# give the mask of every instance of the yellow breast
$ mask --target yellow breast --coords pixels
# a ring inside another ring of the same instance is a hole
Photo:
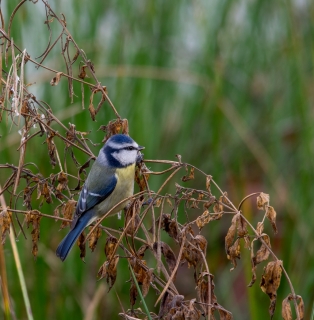
[[[120,168],[116,170],[116,174],[117,182],[116,186],[114,190],[109,197],[95,207],[98,216],[102,216],[107,213],[110,209],[122,200],[133,195],[134,187],[135,163],[125,168]],[[111,214],[114,214],[126,207],[129,201],[125,201],[115,209]]]

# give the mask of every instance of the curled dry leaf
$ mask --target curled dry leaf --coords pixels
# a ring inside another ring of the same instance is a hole
[[[143,191],[147,189],[146,183],[141,170],[137,167],[136,166],[135,175],[135,181],[139,187],[140,191]],[[149,178],[149,174],[145,173],[146,182]]]
[[[269,194],[264,194],[266,193],[261,192],[259,196],[257,198],[257,208],[260,210],[265,210],[266,206],[270,205],[269,204]]]
[[[228,256],[228,254],[229,248],[232,246],[234,238],[235,238],[237,227],[237,221],[239,214],[237,214],[232,218],[231,225],[228,230],[227,234],[225,238],[225,250]]]
[[[220,197],[219,202],[216,202],[213,208],[213,211],[216,213],[221,213],[222,215],[223,211],[224,208],[222,203],[221,200],[222,197]]]
[[[141,259],[143,259],[145,252],[149,247],[147,244],[145,244],[143,245],[139,248],[137,252],[137,256]]]
[[[88,241],[89,239],[89,247],[91,250],[93,252],[102,233],[102,231],[100,227],[98,226],[92,233],[89,238]],[[92,229],[92,227],[89,228]]]
[[[210,190],[211,184],[211,182],[212,176],[206,176],[206,187],[207,191],[211,194],[211,188]]]
[[[266,212],[266,216],[269,220],[271,223],[274,233],[277,233],[278,232],[276,224],[276,212],[272,206],[268,206]]]
[[[234,267],[229,270],[232,271],[236,268],[237,264],[236,259],[240,259],[240,246],[239,242],[240,240],[241,239],[237,238],[233,245],[228,248],[228,252],[227,257],[232,262],[233,266]]]
[[[142,283],[142,294],[144,298],[148,293],[150,287],[151,281],[152,283],[154,270],[153,268],[150,268],[146,273]]]
[[[139,199],[135,199],[130,205],[126,213],[126,216],[124,226],[125,224],[126,231],[128,234],[133,236],[139,225],[140,219],[139,214],[141,207],[142,203]]]
[[[105,262],[100,268],[97,274],[101,281],[101,279],[106,278],[106,280],[109,286],[108,292],[110,291],[116,280],[117,276],[117,265],[119,261],[119,256],[117,255],[116,254],[113,258]]]
[[[48,149],[48,153],[50,160],[50,162],[53,168],[55,167],[56,163],[56,147],[53,141],[55,134],[53,131],[49,131],[48,136],[46,139],[46,141]]]
[[[269,313],[271,317],[272,318],[275,311],[277,294],[277,290],[280,284],[281,277],[282,271],[282,261],[278,260],[272,262],[271,263],[270,261],[264,269],[260,285],[262,291],[268,295],[270,299]]]
[[[23,191],[23,206],[25,206],[29,211],[31,208],[31,198],[33,190],[32,188],[26,187],[25,187]]]
[[[232,320],[233,318],[232,313],[229,311],[220,306],[217,307],[220,318],[220,320]]]
[[[58,182],[58,184],[56,188],[57,191],[61,192],[67,187],[68,181],[67,174],[62,171],[58,174],[57,180]]]
[[[195,305],[196,299],[191,299],[189,303],[189,306],[187,310],[185,307],[184,312],[185,319],[194,320],[199,320],[201,316],[201,312],[196,308],[195,309]]]
[[[96,113],[96,111],[92,103],[89,104],[89,109],[88,107],[92,120],[95,121]]]
[[[166,201],[170,207],[173,207],[173,205],[170,199],[168,198],[166,198]]]
[[[284,320],[292,320],[292,314],[290,302],[294,299],[292,294],[290,294],[283,300],[282,305],[282,316]],[[304,305],[302,297],[296,294],[295,299],[300,302],[298,302],[297,307],[300,319],[301,320],[305,319],[304,318]]]
[[[158,245],[160,245],[161,251],[161,252],[165,258],[167,264],[170,272],[172,273],[175,268],[176,264],[176,258],[172,250],[169,245],[164,242],[160,241],[159,243],[157,242],[154,243],[153,246],[154,251],[157,253]],[[175,277],[174,278],[175,280]]]
[[[0,212],[0,224],[2,239],[1,238],[2,244],[4,244],[7,232],[8,234],[10,230],[11,220],[12,213],[10,211],[8,207],[7,209]]]
[[[282,318],[285,320],[292,320],[292,312],[290,304],[290,301],[292,297],[290,293],[289,296],[284,299],[282,303]]]
[[[210,196],[208,201],[204,203],[203,208],[204,206],[204,209],[208,210],[212,205],[213,204],[215,203],[216,199],[214,196]]]
[[[132,307],[132,309],[135,304],[138,293],[138,291],[136,286],[133,282],[130,288],[130,303]]]
[[[198,249],[195,248],[199,248],[201,250],[205,253],[206,252],[207,242],[206,238],[200,235],[198,235],[194,238],[192,238],[192,240],[184,246],[182,257],[182,261],[184,258],[188,263],[188,267],[189,269],[192,265],[195,269],[198,264],[205,262],[203,260],[203,259],[202,255]]]
[[[104,248],[105,254],[108,260],[110,260],[116,249],[116,246],[118,242],[117,238],[111,236],[106,239],[105,250]]]
[[[102,142],[105,142],[110,136],[115,134],[120,133],[120,129],[122,134],[127,134],[127,136],[129,132],[128,125],[128,120],[126,119],[114,119],[116,120],[112,120],[106,125],[104,125],[100,126],[99,130],[106,132],[107,132],[105,139],[104,138]]]
[[[77,202],[74,200],[69,200],[63,205],[62,210],[62,215],[65,219],[72,220],[73,215],[75,208]],[[71,222],[67,221],[63,221],[60,228],[62,229],[71,224]]]
[[[205,237],[201,235],[196,235],[194,239],[193,240],[193,241],[197,247],[198,247],[202,250],[205,255],[206,255],[207,241]]]
[[[51,191],[48,185],[48,182],[46,181],[42,182],[39,182],[37,185],[37,199],[38,199],[42,196],[43,196],[47,203],[50,204],[52,202]]]
[[[75,142],[76,134],[75,129],[75,125],[70,123],[69,124],[70,128],[69,129],[66,133],[66,137],[67,141],[65,141],[66,147],[68,148],[72,145],[68,142],[69,141],[71,142],[73,143]]]
[[[256,268],[259,263],[268,259],[270,253],[268,249],[265,245],[266,244],[262,243],[260,249],[256,252],[256,256],[254,253],[254,242],[259,239],[256,238],[252,240],[251,247],[251,254],[252,274],[252,279],[248,287],[250,287],[255,283],[256,279]],[[268,235],[264,233],[261,237],[268,246],[270,248],[271,248],[270,239]]]
[[[53,86],[59,85],[58,84],[61,78],[62,74],[62,72],[60,72],[56,73],[56,76],[50,81],[50,85]]]
[[[152,282],[153,274],[154,269],[150,269],[146,270],[142,265],[146,265],[146,261],[144,260],[139,260],[135,258],[131,259],[130,260],[130,264],[134,272],[138,284],[142,286],[142,293],[144,297],[146,296],[149,290],[150,284]],[[132,283],[130,291],[130,300],[135,302],[137,294],[137,290],[135,285],[132,279]]]
[[[221,197],[220,195],[219,201],[226,204],[229,204],[228,197],[228,193],[226,192],[225,191]]]
[[[170,214],[162,214],[161,219],[162,219],[161,224],[161,228],[166,232],[167,232],[170,237],[178,241],[179,241],[180,235],[181,235],[180,232],[178,225],[175,219],[171,219],[171,218]],[[156,225],[157,227],[159,226],[159,222],[160,216],[156,221]]]
[[[87,67],[87,65],[83,65],[80,67],[80,71],[78,76],[79,78],[84,80],[87,75],[86,74],[86,70],[85,70]]]
[[[237,221],[237,235],[239,238],[243,238],[245,243],[245,248],[250,248],[250,240],[247,228],[247,222],[243,219],[242,215],[240,215]]]
[[[263,222],[258,222],[257,225],[256,230],[259,235],[261,235],[262,234],[264,229],[264,225]]]
[[[197,289],[196,287],[198,299],[203,303],[202,308],[206,315],[208,312],[208,308],[206,304],[212,304],[212,305],[217,303],[217,299],[214,292],[215,285],[213,281],[214,277],[212,274],[208,274],[207,272],[202,272],[197,280]],[[210,278],[210,282],[209,284],[209,280]],[[210,296],[209,294],[210,291]]]
[[[78,247],[79,245],[80,253],[80,258],[84,261],[86,254],[85,240],[85,236],[84,232],[82,232],[79,237],[77,241]]]
[[[39,238],[40,232],[39,227],[40,229],[40,222],[41,216],[39,211],[37,210],[32,210],[27,213],[25,217],[28,229],[31,223],[33,227],[32,233],[31,231],[32,238],[32,242],[33,244],[32,249],[32,253],[35,258],[37,257],[38,251],[38,245],[37,245]]]
[[[196,223],[198,227],[200,230],[207,224],[211,221],[216,220],[220,220],[223,214],[222,212],[216,213],[218,214],[213,214],[211,213],[207,210],[205,210],[201,216],[200,216],[196,219]]]
[[[194,179],[194,168],[192,167],[189,174],[184,176],[183,176],[181,180],[184,182]]]

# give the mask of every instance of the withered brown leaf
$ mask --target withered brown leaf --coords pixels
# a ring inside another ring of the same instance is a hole
[[[289,294],[289,296],[284,299],[282,303],[282,318],[285,320],[292,320],[292,314],[291,305],[290,307],[291,294]]]
[[[300,318],[300,320],[303,320],[304,318],[304,303],[302,297],[299,295],[296,296],[298,301],[299,301],[298,304],[298,310]]]
[[[10,208],[6,208],[6,210],[1,211],[0,214],[0,224],[2,239],[1,238],[2,244],[4,244],[7,232],[8,234],[10,230],[12,212],[8,209]]]
[[[189,174],[184,176],[183,176],[181,180],[184,182],[194,179],[194,168],[192,167]]]
[[[77,241],[78,247],[79,245],[80,253],[80,258],[84,261],[86,254],[85,237],[85,236],[84,232],[82,232],[79,237]]]
[[[223,213],[223,207],[224,209],[223,205],[219,199],[219,202],[216,202],[213,208],[214,213]]]
[[[169,245],[164,242],[160,241],[159,243],[161,250],[162,253],[165,258],[167,264],[171,273],[172,273],[175,268],[176,264],[176,258],[172,250]],[[155,242],[153,246],[154,251],[157,252],[158,244],[158,242]],[[175,277],[174,278],[175,280]]]
[[[196,222],[196,224],[200,230],[207,224],[211,221],[216,220],[220,220],[223,214],[224,213],[220,212],[216,214],[212,214],[207,210],[205,210],[201,216],[197,217]]]
[[[228,255],[228,248],[232,246],[234,238],[235,238],[237,227],[237,222],[239,215],[240,214],[237,214],[232,218],[231,225],[228,230],[227,234],[225,238],[225,250]]]
[[[178,241],[180,237],[180,231],[178,227],[178,225],[175,219],[171,219],[171,218],[170,214],[162,214],[162,217],[159,217],[156,221],[156,225],[158,228],[159,224],[159,219],[163,219],[161,221],[161,228],[167,232],[170,237]]]
[[[138,291],[135,284],[133,282],[130,288],[130,303],[132,307],[133,307],[136,301],[137,295],[138,295]]]
[[[232,313],[229,311],[225,309],[220,306],[219,305],[218,311],[220,318],[220,320],[232,320],[233,318]]]
[[[85,70],[87,67],[87,65],[83,65],[80,67],[80,71],[78,75],[79,78],[84,80],[87,75],[86,74],[86,70]]]
[[[258,222],[257,225],[256,230],[259,235],[261,235],[263,233],[264,227],[264,223],[262,222]]]
[[[266,193],[261,192],[257,198],[257,208],[260,210],[265,210],[266,206],[269,205],[269,194],[264,194]]]
[[[37,257],[38,251],[38,245],[37,245],[39,238],[40,232],[39,227],[40,229],[40,224],[41,216],[39,211],[37,210],[32,210],[27,213],[25,217],[28,229],[31,223],[33,227],[32,233],[31,231],[32,238],[32,242],[33,244],[32,249],[32,253],[35,258]]]
[[[67,174],[62,171],[58,174],[58,177],[57,178],[58,184],[56,188],[57,191],[61,192],[66,188],[68,181]]]
[[[50,204],[52,202],[51,191],[48,185],[48,182],[46,181],[42,182],[39,182],[37,186],[37,199],[39,199],[42,195],[46,201],[46,202]]]
[[[119,257],[120,256],[116,255],[113,258],[113,259],[106,261],[100,268],[98,272],[98,276],[100,279],[100,280],[106,277],[106,280],[109,286],[108,292],[110,291],[114,284],[116,280],[117,276],[117,265],[119,261]]]
[[[61,78],[62,74],[62,72],[57,72],[55,77],[50,81],[50,85],[53,86],[59,85],[58,84]]]
[[[110,260],[115,251],[116,247],[116,246],[118,242],[117,238],[111,236],[106,239],[105,249],[105,254],[108,260]]]
[[[212,176],[206,176],[206,187],[207,191],[211,194],[211,188],[210,190],[211,184],[211,182]]]
[[[259,239],[255,238],[254,238],[251,243],[251,255],[252,275],[252,279],[248,287],[250,287],[255,283],[256,279],[256,268],[259,263],[268,259],[270,253],[266,246],[262,243],[260,249],[256,252],[256,256],[254,253],[254,242]],[[267,245],[271,248],[270,240],[269,235],[265,234],[260,235]]]
[[[271,223],[274,233],[277,233],[278,232],[276,224],[276,212],[272,206],[268,206],[266,212],[266,216],[269,220]]]
[[[91,250],[93,252],[102,233],[102,229],[98,226],[92,233],[89,238],[88,241],[89,239],[89,247]],[[93,227],[90,227],[90,231],[92,228]]]
[[[53,141],[54,135],[55,137],[55,132],[51,131],[49,131],[48,136],[46,139],[46,141],[48,149],[48,153],[50,160],[50,162],[53,168],[55,167],[56,163],[56,147]]]
[[[265,266],[260,285],[262,291],[268,295],[270,299],[269,313],[271,317],[272,318],[274,314],[276,305],[277,294],[277,290],[280,284],[281,277],[282,271],[282,261],[278,260],[270,262]]]
[[[128,234],[133,236],[135,231],[137,230],[140,220],[139,213],[141,209],[142,202],[139,199],[135,199],[130,205],[126,213],[126,216],[124,224],[126,231]]]
[[[63,206],[62,209],[62,214],[65,219],[72,220],[72,218],[75,208],[77,202],[74,200],[69,199]],[[60,228],[62,229],[71,224],[71,222],[69,221],[63,221]]]
[[[96,111],[93,104],[91,103],[90,102],[89,109],[88,107],[92,120],[95,121],[96,113]]]
[[[240,246],[239,242],[240,240],[241,239],[237,238],[233,245],[228,248],[228,252],[227,257],[232,262],[233,266],[234,267],[229,270],[232,271],[236,268],[237,264],[236,259],[240,259],[241,255],[240,254]]]
[[[153,279],[153,275],[154,269],[152,268],[150,268],[146,273],[142,283],[142,294],[144,298],[148,293],[150,286],[151,283]]]

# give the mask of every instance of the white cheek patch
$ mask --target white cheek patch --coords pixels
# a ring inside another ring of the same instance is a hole
[[[122,166],[127,166],[135,162],[137,153],[137,150],[132,151],[126,150],[121,150],[117,152],[113,152],[112,155]]]

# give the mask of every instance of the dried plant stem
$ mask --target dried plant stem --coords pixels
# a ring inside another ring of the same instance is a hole
[[[136,285],[137,290],[139,294],[145,310],[146,314],[148,318],[148,319],[152,320],[152,318],[149,311],[144,298],[141,291],[138,283],[133,270],[129,260],[128,261],[129,265],[129,269],[130,269],[134,284]]]
[[[10,241],[12,248],[14,258],[17,270],[20,283],[23,297],[26,309],[27,317],[28,320],[33,320],[33,317],[29,298],[28,296],[26,284],[20,259],[16,244],[16,240],[15,240],[13,228],[11,223],[10,228]],[[3,195],[1,195],[0,198],[0,202],[3,209],[5,211],[7,207]],[[1,185],[0,187],[0,192],[1,190]]]
[[[286,277],[287,280],[293,297],[293,301],[297,318],[297,320],[301,320],[298,308],[296,296],[295,291],[289,276],[282,264],[281,267],[281,268]],[[265,246],[272,256],[276,261],[279,260],[275,254],[260,235],[258,233],[253,226],[244,215],[240,212],[241,216],[246,222],[250,227],[255,234],[256,236],[263,245]]]
[[[6,320],[10,320],[10,302],[8,289],[7,282],[7,276],[6,271],[5,258],[3,250],[3,245],[1,240],[2,238],[2,233],[0,228],[0,279],[2,292],[3,298],[4,315]]]
[[[176,264],[171,274],[169,279],[168,279],[167,283],[164,287],[161,293],[156,301],[154,306],[156,307],[156,306],[162,298],[165,293],[173,282],[178,268],[181,261],[181,259],[183,252],[185,242],[186,238],[186,234],[183,230],[183,234],[182,241],[179,253],[177,259]]]

